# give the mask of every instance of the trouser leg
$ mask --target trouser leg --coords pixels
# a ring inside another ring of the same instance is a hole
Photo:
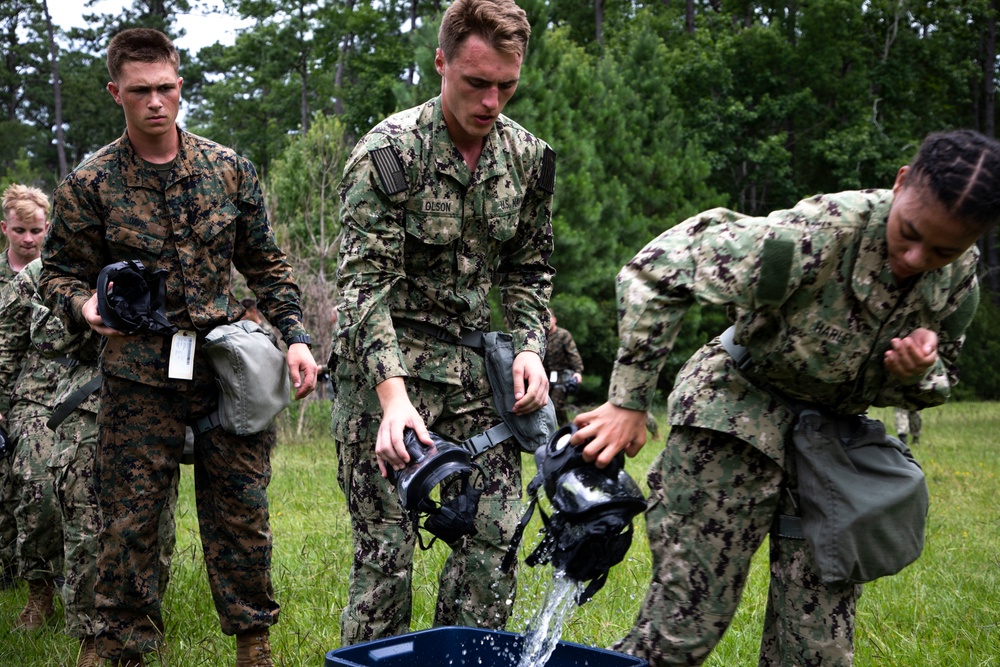
[[[49,410],[40,405],[16,410],[20,433],[12,465],[17,491],[17,505],[14,511],[18,529],[17,548],[21,577],[26,580],[45,579],[50,580],[63,573],[63,538],[61,514],[55,492],[54,476],[48,466],[55,444],[54,433],[45,426]]]
[[[405,632],[410,628],[412,565],[417,537],[393,487],[381,477],[374,454],[374,437],[362,442],[338,443],[338,480],[345,495],[351,516],[354,550],[348,602],[340,619],[343,645]],[[499,567],[520,514],[520,453],[513,442],[508,442],[477,458],[487,477],[476,520],[478,535],[465,539],[451,552],[440,575],[435,615],[435,625],[454,624],[503,628],[511,610],[516,580],[513,573],[502,573]],[[430,430],[455,443],[498,423],[485,375],[479,381],[460,387],[407,379],[408,395]]]
[[[98,498],[102,521],[95,604],[100,616],[97,650],[102,657],[116,659],[132,657],[156,650],[163,635],[159,563],[159,533],[161,517],[173,486],[184,442],[184,422],[187,412],[186,397],[165,390],[106,376],[101,389],[100,432],[96,460]]]
[[[68,416],[56,431],[56,449],[51,461],[62,518],[64,542],[65,582],[63,589],[63,598],[65,609],[65,632],[70,636],[79,638],[95,636],[97,631],[95,603],[95,589],[97,581],[97,555],[99,543],[100,515],[94,478],[94,461],[97,445],[96,414],[77,409]]]
[[[740,601],[752,558],[769,530],[776,510],[782,479],[782,470],[775,462],[737,438],[718,432],[688,427],[673,426],[663,452],[656,458],[649,475],[650,497],[646,514],[647,530],[652,556],[652,580],[632,631],[614,647],[647,660],[652,667],[701,664],[723,636]]]
[[[17,529],[14,509],[16,502],[14,479],[11,468],[12,456],[0,457],[0,581],[5,585],[12,585],[16,577],[18,567],[16,551],[17,537]]]
[[[848,667],[852,664],[856,603],[863,588],[859,585],[825,585],[820,579],[810,547],[806,540],[781,537],[772,532],[769,545],[770,577],[764,627],[759,656],[759,667]],[[780,499],[780,513],[795,515],[797,510],[792,493],[784,492]],[[789,490],[797,488],[794,461],[789,461],[786,467],[786,485]]]
[[[274,445],[275,432],[270,429],[248,436],[236,436],[218,427],[196,438],[194,468],[199,524],[209,581],[223,633],[232,635],[264,630],[277,623],[280,608],[274,598],[271,570],[272,535],[270,530],[267,488],[271,477],[270,453]]]

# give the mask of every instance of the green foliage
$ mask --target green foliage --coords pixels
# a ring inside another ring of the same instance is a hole
[[[997,365],[1000,361],[1000,308],[988,298],[984,298],[980,303],[977,313],[966,333],[966,339],[958,362],[960,381],[954,392],[956,398],[966,400],[1000,400],[1000,370]]]
[[[808,3],[741,0],[694,3],[689,25],[686,3],[652,0],[521,0],[534,30],[517,92],[505,112],[553,146],[559,155],[553,221],[556,270],[554,302],[567,309],[560,321],[575,334],[596,396],[604,392],[616,346],[615,273],[649,240],[697,211],[722,205],[750,214],[765,214],[819,192],[887,186],[927,132],[961,126],[988,131],[996,125],[993,75],[987,60],[994,3],[989,0],[943,0],[936,2],[817,0]],[[277,226],[309,271],[329,274],[335,202],[312,186],[316,163],[330,162],[308,136],[315,118],[337,118],[343,145],[323,144],[332,154],[350,149],[360,135],[390,113],[418,104],[439,93],[440,81],[433,63],[441,12],[448,3],[389,0],[225,0],[226,10],[251,21],[231,46],[213,45],[181,61],[188,128],[248,155],[264,177]],[[5,58],[0,77],[0,174],[11,169],[23,148],[29,174],[41,173],[46,184],[57,180],[51,76],[39,0],[0,0]],[[124,26],[149,25],[176,36],[175,17],[192,6],[191,0],[135,0],[116,13],[94,14],[86,31],[58,32],[68,162],[73,165],[123,131],[122,115],[106,91],[103,58],[108,36]],[[661,387],[669,387],[675,369],[725,318],[693,313],[698,329],[685,327],[666,367]],[[965,373],[963,395],[994,392],[988,379],[974,371]]]

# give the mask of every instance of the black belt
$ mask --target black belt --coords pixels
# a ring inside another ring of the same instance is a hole
[[[456,336],[439,326],[406,318],[397,318],[392,318],[394,327],[404,327],[422,332],[454,345],[462,345],[480,350],[484,349],[484,332],[470,329],[462,328],[459,336]]]

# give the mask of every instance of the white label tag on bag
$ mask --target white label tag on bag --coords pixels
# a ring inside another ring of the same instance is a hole
[[[551,371],[550,374],[549,382],[552,383],[558,383],[558,371]]]
[[[168,378],[179,379],[191,380],[193,376],[193,362],[196,338],[194,332],[182,330],[174,334],[172,338],[168,370]]]

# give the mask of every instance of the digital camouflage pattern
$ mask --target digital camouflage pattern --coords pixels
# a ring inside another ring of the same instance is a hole
[[[164,594],[159,525],[167,505],[176,494],[176,478],[184,446],[187,417],[202,418],[217,399],[214,386],[197,373],[190,391],[180,392],[105,376],[100,395],[97,489],[103,527],[99,548],[96,605],[102,623],[97,640],[98,654],[108,657],[130,656],[155,651],[162,640],[163,621],[161,603]],[[270,455],[276,438],[272,429],[250,436],[237,436],[217,427],[196,437],[194,468],[195,498],[209,584],[223,633],[230,635],[268,628],[278,621],[279,608],[274,596],[270,573],[271,543],[267,491],[271,476]],[[119,491],[126,484],[130,493]]]
[[[52,477],[47,465],[54,443],[53,433],[44,427],[54,403],[54,391],[65,366],[44,356],[32,343],[33,336],[41,337],[44,331],[33,331],[33,311],[42,306],[36,289],[42,262],[37,259],[28,264],[0,293],[0,411],[9,434],[17,443],[11,464],[16,500],[14,511],[17,527],[17,553],[21,577],[27,580],[49,579],[62,572],[62,535],[60,514]]]
[[[171,323],[182,329],[204,334],[216,326],[238,320],[245,310],[232,292],[232,267],[241,273],[256,296],[259,310],[286,338],[307,333],[301,323],[300,295],[284,253],[278,247],[267,217],[258,178],[251,163],[228,148],[180,130],[180,148],[164,188],[157,173],[143,164],[125,135],[99,151],[68,176],[54,191],[54,218],[41,257],[45,268],[41,289],[48,305],[62,318],[86,328],[81,311],[106,264],[137,258],[150,270],[166,269],[166,314]],[[144,383],[183,390],[188,381],[166,378],[171,338],[142,333],[131,336],[109,338],[101,357],[103,373]]]
[[[687,306],[695,300],[734,307],[737,343],[752,350],[752,375],[793,398],[818,403],[839,414],[859,414],[873,406],[929,407],[943,403],[950,395],[964,333],[977,308],[979,287],[975,272],[979,252],[974,246],[954,263],[923,275],[909,291],[896,288],[887,260],[885,226],[893,195],[886,189],[817,196],[763,218],[749,218],[720,208],[703,213],[660,235],[625,266],[618,277],[621,344],[609,394],[612,404],[648,410],[663,359],[672,346]],[[793,413],[737,373],[719,342],[714,341],[694,355],[678,375],[670,401],[670,422],[725,431],[753,444],[777,461],[783,460],[785,437]],[[935,330],[939,336],[939,359],[923,378],[907,385],[886,373],[881,358],[892,337],[904,336],[920,326]]]
[[[548,330],[544,367],[550,379],[549,397],[553,402],[556,413],[557,422],[561,425],[568,422],[566,408],[566,404],[568,393],[562,377],[554,383],[551,376],[552,372],[571,371],[583,374],[584,365],[572,335],[568,330],[555,326],[555,330]]]
[[[65,418],[55,431],[55,444],[49,466],[53,475],[62,518],[65,573],[65,582],[60,592],[65,611],[64,633],[79,638],[96,636],[99,626],[95,603],[95,592],[98,578],[97,561],[100,541],[101,519],[97,496],[95,462],[98,437],[97,414],[99,403],[99,388]],[[159,536],[160,558],[159,591],[166,591],[175,542],[174,519],[177,497],[178,470],[172,485],[173,491],[168,496],[160,521]],[[61,403],[64,399],[99,373],[95,365],[80,364],[69,369],[57,388],[57,403]]]
[[[17,529],[13,510],[16,503],[15,495],[14,482],[11,472],[11,457],[0,457],[0,577],[16,574],[17,566],[16,547]],[[16,274],[10,265],[5,251],[0,259],[0,292],[11,281]]]
[[[634,629],[622,646],[644,656],[652,665],[699,664],[687,643],[700,645],[697,655],[706,655],[731,618],[731,610],[712,601],[723,593],[729,595],[743,585],[748,559],[766,534],[776,507],[770,484],[790,485],[784,445],[794,414],[763,387],[774,388],[797,400],[818,403],[840,414],[858,414],[873,405],[932,406],[946,401],[955,378],[955,362],[978,302],[975,246],[948,267],[922,274],[909,290],[896,288],[887,259],[886,224],[892,200],[891,190],[870,190],[817,196],[766,217],[750,218],[721,208],[702,213],[657,237],[623,268],[618,277],[620,346],[609,393],[610,402],[631,409],[648,410],[665,356],[671,348],[686,309],[694,300],[733,307],[737,343],[749,347],[752,357],[748,370],[740,372],[717,338],[698,351],[679,372],[669,402],[671,429],[666,452],[650,473],[651,494],[646,524],[655,561],[654,580]],[[776,539],[772,551],[770,609],[761,650],[761,665],[792,664],[851,664],[854,591],[816,589],[810,553],[797,541]],[[919,326],[939,334],[939,361],[921,378],[907,384],[887,374],[881,361],[891,338],[905,336]],[[688,571],[694,562],[714,564],[713,572],[692,573],[682,593],[658,582],[669,570]],[[747,500],[740,515],[725,497],[747,484],[764,509]],[[710,474],[700,469],[711,464],[716,448],[724,458]],[[739,542],[727,543],[726,533],[741,535]],[[691,524],[682,529],[667,524],[682,520]],[[672,611],[679,600],[685,613]]]
[[[613,648],[643,658],[651,665],[697,665],[703,662],[725,633],[740,601],[752,558],[769,532],[776,512],[793,513],[787,494],[781,492],[789,482],[780,465],[738,438],[717,431],[674,425],[664,448],[652,465],[648,478],[651,499],[646,515],[647,532],[652,550],[652,579],[633,630]],[[770,543],[771,577],[759,665],[763,667],[796,666],[848,667],[852,659],[855,609],[861,586],[829,586],[822,584],[813,567],[813,560],[805,540],[772,539]]]
[[[388,581],[388,571],[409,571],[415,536],[400,523],[401,508],[379,474],[373,450],[382,412],[373,387],[390,377],[404,377],[411,400],[430,428],[453,442],[500,422],[493,408],[482,356],[474,349],[450,343],[392,322],[404,318],[435,325],[457,337],[463,329],[489,331],[492,325],[487,293],[496,284],[515,350],[543,354],[552,269],[551,191],[554,177],[542,174],[547,145],[502,115],[488,136],[476,170],[471,172],[448,134],[438,97],[425,104],[387,118],[361,139],[348,161],[341,187],[343,238],[339,262],[339,330],[335,341],[337,394],[332,409],[332,433],[337,442],[341,467],[354,472],[340,480],[349,499],[356,548],[350,596],[341,629],[345,644],[407,629],[410,594],[408,579]],[[508,521],[516,521],[520,495],[520,459],[515,446],[509,442],[481,458],[498,504],[481,502],[479,524],[491,526],[477,547],[454,550],[443,573],[438,595],[437,618],[473,625],[502,628],[509,613],[506,590],[512,590],[514,576],[502,575],[490,564],[509,539]],[[406,185],[397,191],[376,167],[375,154],[398,160]],[[364,627],[372,619],[388,620]]]
[[[411,592],[413,557],[418,542],[413,525],[400,504],[395,488],[380,475],[371,441],[338,443],[338,482],[343,490],[352,518],[354,549],[349,588],[349,601],[340,618],[342,646],[408,632],[412,606]],[[433,625],[438,626],[456,625],[503,628],[513,607],[516,581],[513,574],[501,575],[501,564],[522,512],[520,451],[516,441],[510,439],[474,459],[488,473],[485,481],[475,472],[470,482],[484,488],[475,522],[477,535],[464,538],[460,547],[451,552],[439,576],[439,588]],[[468,388],[407,378],[407,391],[430,429],[457,443],[496,424],[491,391],[483,370]],[[423,539],[426,545],[431,535],[425,531]]]
[[[54,219],[41,257],[45,268],[41,289],[54,313],[82,329],[87,326],[81,311],[102,268],[113,262],[138,258],[151,270],[166,269],[166,315],[179,329],[197,332],[199,343],[214,326],[238,320],[245,310],[232,292],[232,269],[239,271],[256,297],[259,310],[286,338],[304,334],[299,291],[268,221],[258,178],[250,162],[225,147],[178,129],[179,149],[170,171],[162,177],[137,156],[126,134],[88,159],[61,183],[55,192]],[[103,521],[96,604],[102,623],[96,644],[100,656],[116,659],[153,651],[161,639],[158,531],[164,507],[168,504],[183,451],[185,427],[216,408],[218,396],[214,376],[199,344],[194,353],[194,379],[190,381],[167,378],[171,338],[142,334],[108,338],[101,355],[102,386],[96,466],[98,499]],[[268,520],[267,492],[273,432],[240,438],[214,428],[195,439],[196,501],[208,575],[223,631],[228,634],[266,629],[278,620],[270,576],[271,536]]]

